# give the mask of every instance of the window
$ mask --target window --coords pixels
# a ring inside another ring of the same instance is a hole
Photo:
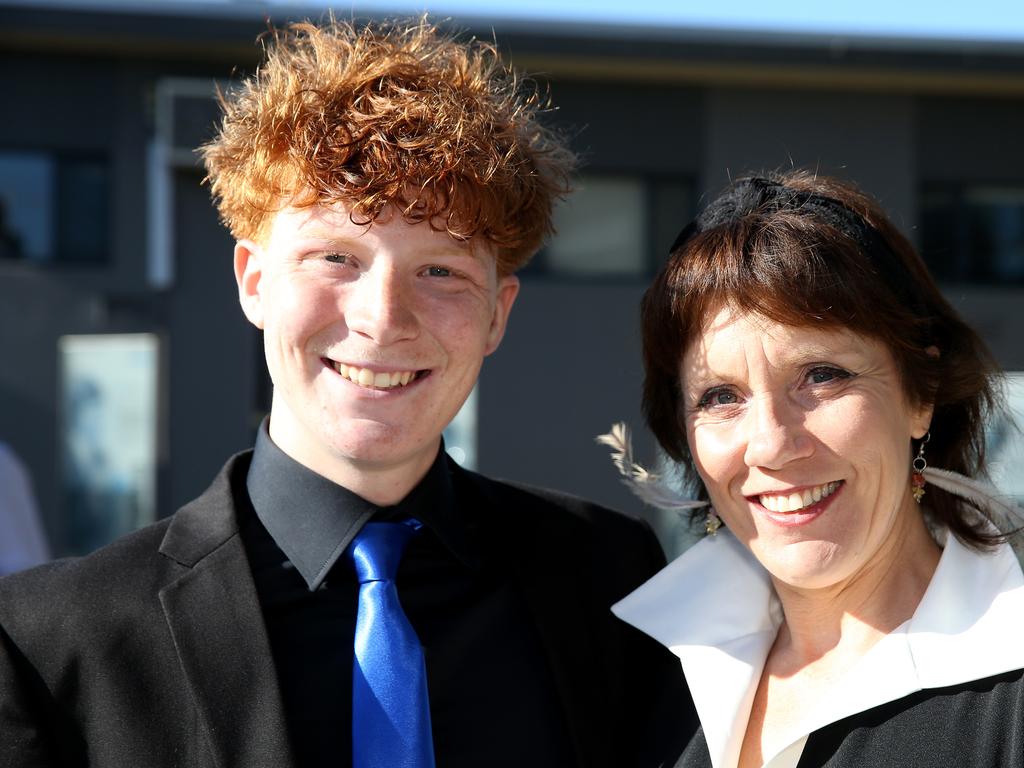
[[[1024,283],[1024,186],[969,184],[932,184],[925,187],[921,197],[922,254],[939,281],[986,283]]]
[[[1024,403],[1024,372],[1012,372],[1006,374],[1005,387],[1006,403],[1011,419],[1001,419],[990,425],[988,430],[986,452],[991,480],[1000,492],[1016,497],[1024,504],[1024,474],[1019,470],[1024,464]]]
[[[157,447],[159,342],[154,334],[66,335],[59,340],[61,383],[62,518],[58,553],[84,554],[156,519],[156,453]]]
[[[478,404],[477,387],[474,387],[467,399],[452,421],[444,431],[445,450],[456,463],[469,469],[475,469],[477,465],[477,426]]]
[[[575,277],[610,278],[628,276],[646,277],[654,271],[663,258],[676,234],[694,215],[692,185],[689,181],[651,178],[637,175],[606,175],[592,174],[579,177],[570,196],[556,207],[554,218],[556,233],[548,245],[528,267],[528,273]]]
[[[101,264],[107,262],[109,249],[109,227],[108,223],[109,183],[107,163],[96,158],[64,156],[45,152],[22,152],[0,151],[0,258],[38,263]]]
[[[645,197],[642,180],[630,178],[614,179],[593,178],[581,180],[573,194],[556,209],[554,221],[557,234],[546,250],[546,266],[550,271],[568,275],[644,274],[647,267],[647,236],[644,211]]]

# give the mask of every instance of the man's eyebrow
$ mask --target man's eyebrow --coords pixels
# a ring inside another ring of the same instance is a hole
[[[451,244],[435,244],[417,250],[417,255],[423,258],[469,258],[481,263],[486,263],[485,254],[478,249],[472,247],[465,243],[453,239]],[[308,232],[300,232],[297,242],[307,245],[314,244],[324,248],[365,247],[358,236],[340,236],[321,230],[311,228]]]

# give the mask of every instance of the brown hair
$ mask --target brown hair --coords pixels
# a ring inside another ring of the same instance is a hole
[[[536,119],[547,108],[536,87],[503,65],[494,46],[474,39],[463,43],[441,32],[423,18],[416,21],[373,24],[360,28],[332,19],[324,24],[299,23],[271,32],[263,65],[235,91],[220,96],[224,116],[217,137],[200,149],[220,216],[236,238],[262,239],[273,213],[285,207],[343,203],[350,208],[353,222],[370,223],[393,205],[410,221],[426,221],[434,228],[461,239],[479,237],[496,248],[499,272],[511,273],[526,263],[552,231],[551,214],[554,201],[567,193],[575,159],[562,138]]]
[[[943,297],[911,243],[890,222],[877,203],[848,183],[799,171],[742,179],[734,183],[679,235],[668,260],[641,302],[645,373],[643,408],[647,423],[667,455],[682,464],[689,482],[699,481],[685,438],[680,405],[680,363],[682,354],[717,310],[726,305],[791,326],[841,327],[882,342],[894,358],[905,395],[911,404],[934,404],[926,457],[930,465],[972,476],[984,471],[984,420],[1000,401],[991,381],[998,368],[986,346]],[[964,542],[981,547],[998,541],[959,499],[932,486],[928,505],[935,518]]]

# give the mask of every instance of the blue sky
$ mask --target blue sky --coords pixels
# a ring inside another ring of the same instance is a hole
[[[818,33],[837,33],[911,37],[1024,41],[1024,0],[858,0],[854,3],[847,0],[675,0],[362,0],[358,2],[319,3],[342,11],[379,10],[400,12],[426,9],[433,13],[456,17],[465,16],[600,22],[618,24],[688,26]]]
[[[1024,0],[13,0],[42,6],[126,8],[155,11],[177,5],[233,14],[254,14],[290,8],[312,13],[319,9],[333,8],[339,15],[367,13],[409,14],[425,10],[436,16],[482,20],[552,21],[700,29],[705,28],[798,33],[864,35],[878,37],[1024,42]],[[1,6],[12,0],[0,0]]]

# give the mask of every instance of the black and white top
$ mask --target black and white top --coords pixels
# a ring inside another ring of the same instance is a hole
[[[935,573],[914,615],[878,642],[792,733],[785,748],[765,757],[765,768],[820,766],[934,765],[1021,766],[1024,762],[1024,577],[1012,549],[1005,544],[989,554],[976,552],[949,536]],[[677,765],[736,768],[752,704],[767,656],[782,620],[781,605],[766,571],[732,534],[724,530],[713,537],[708,536],[612,608],[619,617],[661,642],[679,658],[703,726]]]

